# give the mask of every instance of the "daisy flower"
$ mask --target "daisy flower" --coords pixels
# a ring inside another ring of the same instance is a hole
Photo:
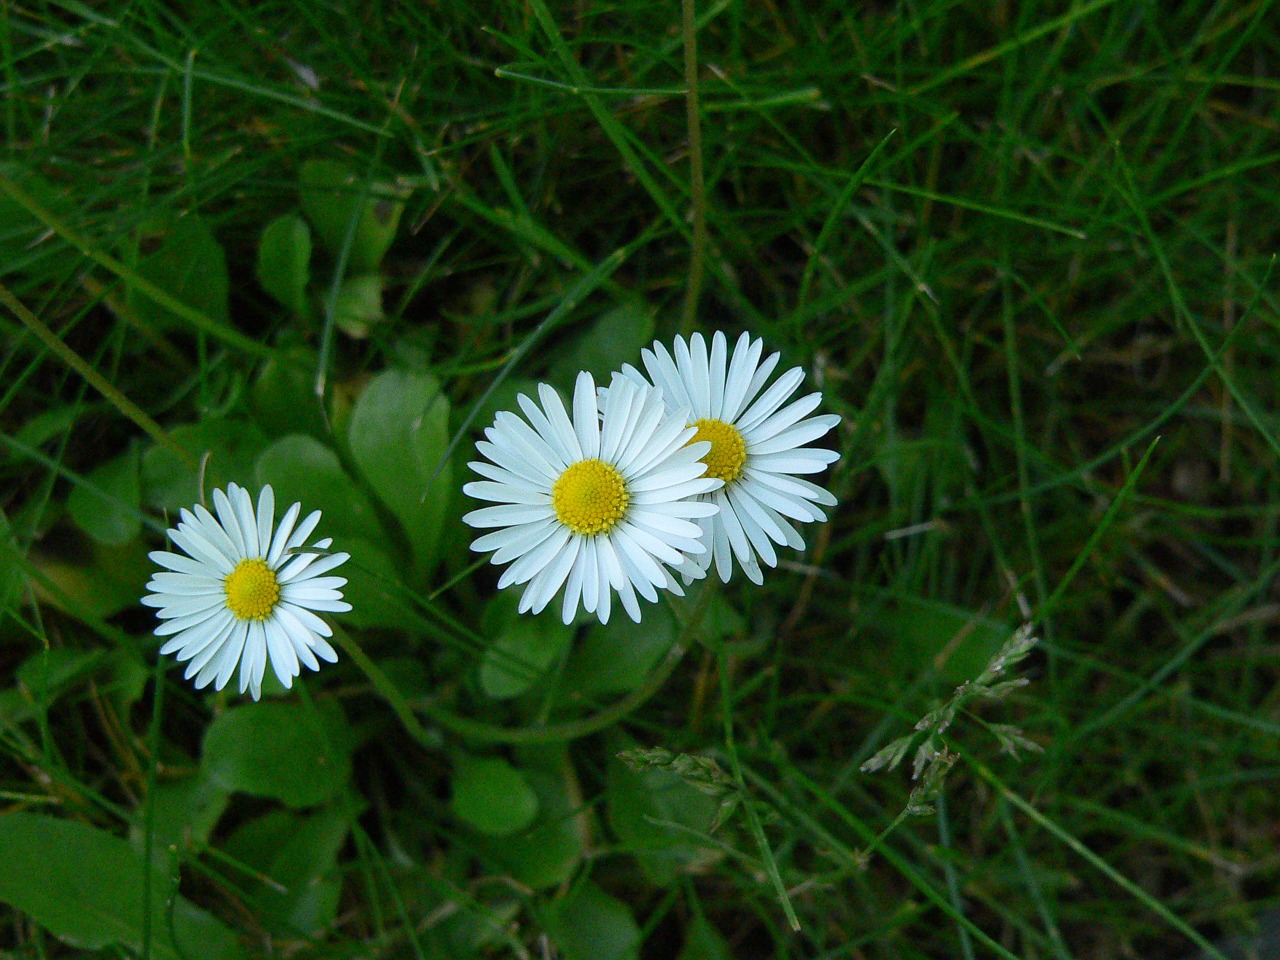
[[[752,582],[763,583],[760,561],[771,567],[778,563],[774,543],[802,550],[805,542],[793,524],[826,520],[820,505],[833,506],[837,501],[828,491],[800,476],[819,473],[840,457],[835,451],[805,446],[826,434],[840,421],[837,415],[808,416],[821,402],[820,392],[786,403],[805,377],[801,367],[792,368],[763,390],[781,355],[774,353],[762,361],[763,341],[743,333],[729,357],[726,335],[716,331],[709,350],[703,336],[695,333],[688,342],[677,336],[673,355],[658,341],[641,353],[648,377],[631,365],[624,366],[621,376],[636,384],[657,386],[670,408],[691,410],[689,424],[696,428],[695,440],[710,442],[710,451],[703,457],[709,476],[722,480],[724,486],[702,497],[720,510],[699,520],[710,550],[690,557],[680,570],[686,581],[703,576],[713,561],[721,580],[729,581],[735,559]]]
[[[347,553],[325,553],[333,541],[325,538],[305,547],[322,514],[315,510],[297,525],[301,504],[292,504],[273,533],[274,495],[270,484],[261,488],[256,511],[247,490],[233,483],[212,493],[217,517],[200,505],[181,510],[181,522],[167,534],[187,555],[164,551],[151,552],[150,558],[166,570],[154,574],[141,603],[156,608],[162,622],[154,632],[159,636],[172,636],[159,651],[189,662],[184,675],[200,689],[212,682],[221,691],[240,664],[239,690],[259,699],[267,659],[286,689],[304,666],[318,671],[318,658],[335,663],[337,654],[325,638],[333,635],[330,627],[312,611],[350,611],[340,592],[346,578],[324,575],[350,558]]]
[[[462,519],[475,528],[497,528],[472,542],[475,551],[496,551],[490,561],[511,564],[499,578],[498,588],[526,583],[518,610],[540,612],[563,586],[562,619],[568,625],[580,605],[607,624],[614,591],[632,620],[641,621],[637,594],[656,602],[658,588],[679,589],[667,568],[684,565],[688,556],[706,551],[697,521],[709,519],[718,509],[714,503],[693,498],[720,488],[721,481],[707,477],[700,458],[712,448],[708,442],[693,442],[696,431],[682,414],[673,417],[656,389],[620,381],[600,404],[591,374],[578,374],[570,417],[558,394],[545,383],[538,387],[539,404],[523,394],[517,400],[528,422],[511,412],[500,412],[476,449],[491,462],[473,461],[469,467],[486,479],[464,485],[467,495],[498,504],[471,511]]]

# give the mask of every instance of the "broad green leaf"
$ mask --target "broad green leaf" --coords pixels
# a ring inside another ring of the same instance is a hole
[[[551,378],[555,383],[571,384],[579,371],[590,372],[598,386],[607,386],[612,374],[626,362],[639,366],[641,350],[651,344],[654,338],[654,319],[651,311],[636,304],[623,303],[603,314],[588,330],[575,340],[573,350],[553,368]]]
[[[479,673],[480,685],[487,695],[496,699],[508,699],[522,694],[541,678],[547,669],[566,649],[573,635],[573,629],[564,625],[554,613],[545,611],[539,615],[517,613],[518,599],[513,592],[504,592],[496,595],[489,603],[484,620],[485,634],[492,639],[482,657]]]
[[[318,358],[315,352],[306,348],[297,347],[280,351],[264,365],[249,391],[249,404],[255,419],[267,435],[278,437],[300,432],[323,440],[327,432],[314,387]]]
[[[571,784],[572,768],[566,752],[561,746],[541,751],[547,755],[541,761],[530,756],[534,751],[524,751],[521,756],[521,772],[538,799],[538,816],[528,828],[507,836],[486,841],[489,858],[522,884],[535,889],[546,889],[568,882],[584,854],[585,827],[579,821],[582,803],[574,800],[575,787]]]
[[[73,430],[77,419],[85,413],[85,405],[64,405],[42,411],[27,419],[14,435],[14,439],[28,447],[36,448],[51,440],[61,437]]]
[[[868,623],[869,629],[885,641],[891,661],[904,676],[913,677],[927,669],[937,670],[940,678],[947,683],[956,684],[977,677],[990,659],[1011,636],[1012,630],[1007,624],[976,612],[934,601],[908,597],[897,597],[876,611]]]
[[[147,555],[147,547],[138,539],[119,546],[90,543],[73,562],[62,557],[55,557],[33,551],[28,559],[43,578],[33,576],[32,581],[36,597],[82,620],[91,620],[109,618],[136,604],[145,591],[145,584],[156,567]]]
[[[205,221],[196,214],[188,214],[178,219],[165,237],[159,250],[138,265],[138,274],[188,306],[219,323],[229,324],[229,280],[225,253]],[[144,295],[135,294],[132,299],[132,307],[140,318],[163,327],[174,326],[185,327],[188,323]]]
[[[0,509],[0,614],[7,612],[13,604],[21,599],[21,588],[25,578],[22,563],[23,557],[6,514]]]
[[[521,909],[521,904],[514,899],[474,908],[460,904],[455,900],[441,906],[453,912],[440,925],[440,936],[445,947],[444,956],[452,959],[469,957],[488,947],[496,946],[504,941],[504,935],[510,929]],[[500,953],[487,955],[500,956],[505,955]]]
[[[263,232],[258,249],[256,275],[263,289],[296,316],[306,316],[309,308],[306,291],[310,278],[311,232],[306,220],[294,214],[287,214],[274,219]]]
[[[353,408],[348,428],[348,440],[352,457],[379,498],[400,521],[414,551],[416,575],[424,581],[438,561],[440,534],[449,506],[453,483],[450,466],[445,458],[449,440],[449,404],[436,379],[428,374],[389,369],[371,380]]]
[[[675,640],[675,626],[672,616],[664,606],[647,604],[643,612],[643,620],[639,625],[624,617],[613,618],[608,625],[592,624],[569,658],[564,688],[586,696],[598,696],[629,692],[637,688],[669,650]]]
[[[85,262],[81,254],[69,246],[44,223],[6,193],[0,190],[0,276],[20,272],[40,279],[63,282],[75,275]],[[50,213],[65,219],[70,211],[67,191],[58,189],[44,177],[17,164],[0,164],[0,173],[7,177],[25,194]]]
[[[489,396],[483,397],[471,422],[471,430],[479,430],[493,424],[499,411],[518,409],[517,395],[522,394],[536,400],[538,396],[538,381],[523,378],[511,377],[500,382]],[[467,409],[464,413],[469,416],[471,411]]]
[[[349,579],[343,590],[345,600],[353,606],[351,611],[337,616],[356,626],[412,627],[416,622],[396,588],[401,576],[394,559],[386,552],[386,537],[370,500],[345,471],[333,450],[308,435],[295,434],[281,438],[262,453],[255,472],[259,484],[272,483],[279,512],[295,501],[302,503],[304,515],[317,508],[323,513],[316,535],[335,538],[334,548],[352,555],[335,573]]]
[[[170,848],[176,849],[184,858],[201,850],[228,804],[230,795],[201,768],[193,774],[180,779],[157,782],[147,802],[136,809],[134,821],[130,829],[130,842],[137,853],[142,856],[145,852],[147,807],[151,807],[152,841],[152,862],[159,867],[165,867],[170,861]]]
[[[494,757],[478,757],[460,753],[455,756],[452,783],[452,808],[459,818],[484,834],[504,836],[523,829],[532,823],[538,812],[538,798],[520,772],[503,759]]]
[[[547,927],[565,960],[633,960],[638,957],[642,939],[640,930],[629,906],[606,893],[593,883],[587,881],[575,887],[568,895],[552,904],[548,912]]]
[[[109,698],[121,715],[125,715],[140,696],[151,672],[141,661],[138,651],[132,648],[120,648],[110,653],[101,649],[84,651],[63,647],[50,647],[33,654],[16,670],[16,685],[0,691],[0,727],[23,722],[46,711],[59,699],[88,677],[94,677],[99,692]]]
[[[339,538],[343,535],[368,538],[376,541],[382,539],[382,531],[372,504],[343,468],[336,454],[328,447],[310,436],[297,434],[279,438],[258,456],[255,472],[258,485],[272,484],[280,513],[294,502],[301,502],[304,514],[319,508],[324,516],[316,536]],[[339,543],[336,549],[345,549]]]
[[[126,841],[87,824],[29,813],[0,815],[0,899],[22,912],[70,946],[91,951],[117,945],[138,954],[143,949],[145,872],[142,858]],[[166,871],[151,869],[150,955],[165,960],[197,956],[205,960],[229,960],[242,955],[234,934],[215,919],[178,896],[169,925],[165,903],[171,887]]]
[[[253,463],[268,441],[253,421],[240,418],[206,420],[198,424],[180,426],[170,432],[171,438],[203,464],[204,500],[208,503],[213,489],[222,488],[234,481],[253,490]],[[145,450],[141,459],[141,475],[143,496],[147,505],[173,513],[202,501],[200,486],[200,468],[191,466],[168,447],[156,445]],[[177,516],[169,518],[176,525]]]
[[[50,704],[71,684],[91,673],[106,657],[106,650],[78,650],[66,647],[52,647],[40,651],[27,658],[16,670],[17,683],[28,692],[37,703]]]
[[[68,510],[79,527],[98,542],[110,545],[121,545],[139,536],[142,526],[140,467],[137,447],[131,444],[126,452],[98,466],[85,477],[86,482],[97,489],[92,491],[85,486],[75,485],[68,498]]]
[[[686,927],[683,946],[676,960],[733,960],[733,954],[727,942],[721,934],[702,917],[697,917]]]
[[[367,338],[372,327],[384,319],[383,304],[383,278],[377,274],[364,274],[345,278],[337,292],[334,305],[334,323],[345,333],[355,339]]]
[[[388,627],[411,628],[418,627],[421,621],[406,601],[405,589],[401,581],[403,574],[381,544],[365,537],[343,536],[334,547],[349,553],[351,558],[334,573],[348,578],[348,583],[343,589],[344,597],[352,606],[352,610],[339,615],[344,622],[357,627]]]
[[[258,914],[275,933],[282,936],[315,936],[323,933],[336,919],[343,878],[335,865],[350,828],[350,815],[345,804],[337,803],[310,814],[274,810],[241,826],[223,846],[223,853],[270,879],[271,883],[249,883],[246,891]],[[244,880],[237,876],[237,883],[243,887]]]
[[[354,216],[354,232],[348,254],[347,271],[351,275],[375,272],[394,239],[404,205],[405,191],[395,185],[378,182],[363,184],[361,178],[339,162],[314,158],[303,165],[300,178],[302,208],[326,250],[334,257],[338,257]]]
[[[240,705],[217,717],[205,735],[201,765],[213,781],[224,790],[272,797],[295,809],[320,804],[334,795],[350,779],[352,734],[339,707],[328,701],[314,708],[300,702],[265,702]]]
[[[676,882],[682,873],[718,859],[719,852],[700,844],[685,831],[665,824],[675,824],[693,831],[707,832],[720,806],[716,799],[702,792],[667,770],[655,768],[638,771],[613,758],[608,767],[608,815],[610,824],[624,847],[634,853],[641,867],[653,883],[666,886]]]

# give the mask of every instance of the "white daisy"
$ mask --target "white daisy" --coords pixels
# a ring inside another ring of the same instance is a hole
[[[562,619],[571,623],[579,604],[607,623],[615,590],[632,621],[641,621],[637,594],[656,602],[658,587],[680,590],[666,567],[680,567],[689,555],[705,552],[697,520],[706,520],[718,510],[715,503],[693,499],[721,487],[721,481],[706,477],[700,458],[712,445],[692,442],[695,432],[682,413],[673,415],[653,388],[619,381],[600,405],[591,374],[578,374],[570,418],[558,394],[546,384],[538,386],[540,405],[523,394],[517,400],[528,421],[502,411],[476,447],[491,462],[473,461],[470,468],[487,479],[464,485],[465,494],[499,504],[471,511],[462,519],[475,528],[499,528],[473,541],[473,550],[495,550],[492,563],[512,562],[499,578],[498,587],[527,583],[519,605],[520,612],[542,610],[563,585]]]
[[[816,392],[786,405],[805,377],[801,367],[790,369],[761,393],[781,354],[775,353],[762,361],[763,341],[742,333],[730,358],[724,333],[715,332],[709,353],[701,333],[675,339],[674,356],[658,341],[641,353],[648,378],[632,365],[623,366],[622,376],[634,383],[657,386],[672,409],[687,408],[698,441],[711,441],[711,451],[703,458],[709,475],[725,482],[721,488],[701,498],[721,508],[715,513],[699,520],[710,549],[692,557],[679,569],[686,581],[703,576],[713,561],[722,580],[729,581],[735,559],[753,583],[763,583],[760,561],[771,567],[778,562],[773,543],[803,550],[804,541],[792,522],[813,522],[827,519],[819,505],[832,506],[837,502],[829,492],[799,475],[819,473],[840,457],[835,451],[805,446],[830,431],[841,419],[836,415],[808,416],[822,400]]]
[[[289,688],[303,665],[318,671],[318,657],[334,663],[338,655],[326,640],[333,630],[312,611],[350,611],[340,592],[346,578],[324,575],[350,558],[347,553],[326,553],[331,538],[304,546],[322,515],[315,510],[295,527],[302,505],[293,503],[273,533],[274,495],[270,484],[261,489],[256,512],[247,490],[233,483],[212,493],[217,518],[201,505],[181,510],[181,522],[167,534],[188,555],[156,550],[149,557],[167,570],[155,573],[141,602],[158,610],[157,636],[174,635],[159,651],[190,662],[184,674],[200,689],[212,682],[221,691],[240,663],[239,690],[259,699],[267,659],[282,684]]]

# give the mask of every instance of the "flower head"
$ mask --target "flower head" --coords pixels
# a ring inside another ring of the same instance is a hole
[[[187,554],[153,551],[149,557],[166,570],[154,574],[141,603],[158,609],[157,636],[172,636],[159,651],[189,662],[184,676],[201,689],[211,682],[220,691],[240,664],[240,692],[259,698],[267,659],[285,688],[300,674],[302,665],[319,670],[318,658],[334,663],[338,656],[326,639],[333,630],[312,611],[350,611],[340,592],[346,578],[324,575],[350,558],[346,553],[325,553],[332,541],[327,538],[305,547],[322,514],[316,510],[295,526],[302,505],[293,503],[273,532],[274,495],[270,484],[261,488],[256,511],[247,490],[233,483],[212,493],[216,517],[201,505],[180,512],[181,522],[167,534]]]
[[[805,543],[793,524],[827,519],[819,505],[832,506],[837,502],[828,491],[801,476],[820,472],[840,457],[835,451],[806,446],[832,429],[841,419],[836,415],[808,416],[822,400],[820,392],[786,403],[804,379],[801,367],[789,370],[764,389],[781,356],[777,352],[762,360],[763,341],[742,333],[730,357],[724,333],[715,332],[709,349],[701,334],[674,340],[674,356],[658,341],[641,353],[648,377],[631,365],[624,366],[622,376],[632,383],[657,386],[670,408],[689,410],[689,424],[696,429],[695,440],[710,442],[710,451],[702,457],[709,475],[723,481],[722,487],[702,497],[721,509],[700,520],[710,550],[692,557],[679,569],[686,581],[703,576],[713,561],[722,580],[729,581],[735,559],[753,583],[763,583],[760,561],[775,567],[778,558],[773,543],[802,550]]]
[[[582,372],[576,380],[571,419],[556,391],[544,384],[538,387],[539,404],[523,394],[517,400],[527,420],[501,411],[476,448],[488,460],[469,463],[485,479],[464,485],[465,494],[497,504],[472,511],[462,519],[473,527],[495,529],[472,542],[475,551],[495,550],[492,563],[510,563],[497,585],[526,584],[518,610],[540,612],[563,586],[562,619],[571,623],[579,604],[607,623],[615,591],[631,619],[641,621],[637,594],[656,602],[658,587],[679,590],[667,567],[683,566],[689,555],[705,552],[697,522],[713,516],[717,505],[694,498],[721,487],[721,481],[706,477],[700,458],[710,450],[710,443],[693,442],[694,432],[682,414],[673,417],[655,389],[618,380],[600,405],[592,376]]]

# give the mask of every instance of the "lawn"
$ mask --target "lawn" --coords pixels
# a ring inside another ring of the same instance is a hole
[[[1280,312],[1273,269],[1280,229],[1280,20],[1270,0],[1159,5],[1148,0],[614,3],[85,2],[34,0],[0,7],[0,472],[0,954],[26,957],[747,958],[1227,958],[1280,956],[1280,746]],[[728,413],[736,377],[784,412]],[[589,468],[538,466],[562,439]],[[661,385],[671,350],[693,402]],[[207,595],[225,631],[188,621]]]

